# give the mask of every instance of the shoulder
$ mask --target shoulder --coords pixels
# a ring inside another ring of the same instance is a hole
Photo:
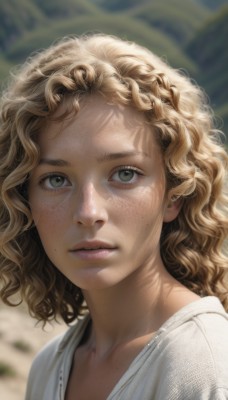
[[[86,316],[76,320],[74,324],[67,329],[67,331],[57,336],[46,344],[38,353],[33,361],[32,368],[41,367],[45,367],[46,369],[50,366],[63,354],[73,346],[77,346],[78,342],[80,341],[83,334],[89,318],[88,314]]]
[[[70,331],[72,331],[72,328],[69,328],[66,332],[59,335],[54,338],[45,345],[36,355],[32,363],[30,374],[35,369],[40,368],[44,369],[43,368],[47,369],[52,365],[55,360],[59,356],[62,342],[64,341],[65,343],[66,338],[69,338]]]
[[[34,359],[31,367],[28,379],[26,395],[26,400],[39,400],[42,398],[55,398],[54,390],[57,390],[59,383],[59,379],[62,372],[63,365],[66,373],[70,370],[72,357],[74,351],[81,339],[87,322],[87,318],[79,320],[64,333],[58,336],[52,340],[45,346],[41,350]]]
[[[65,333],[60,335],[53,339],[38,352],[33,361],[30,370],[27,383],[26,394],[26,400],[31,400],[29,399],[37,400],[45,398],[44,394],[48,385],[51,391],[51,387],[58,387],[58,371],[61,364],[63,355],[61,351],[61,344],[68,338],[69,340],[69,334],[72,334],[72,328],[68,328],[70,329]]]
[[[170,382],[177,392],[185,393],[185,399],[227,399],[228,391],[228,317],[224,310],[220,307],[216,310],[210,307],[206,310],[197,312],[197,305],[194,305],[195,311],[190,313],[186,319],[187,314],[169,326],[164,332],[162,347],[163,347],[163,371]],[[176,396],[177,400],[180,397]]]

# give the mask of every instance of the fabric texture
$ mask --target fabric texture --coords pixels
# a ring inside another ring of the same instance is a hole
[[[164,323],[150,342],[145,346],[132,363],[109,395],[107,400],[228,400],[228,315],[216,297],[210,296],[198,300],[182,308]],[[29,376],[25,400],[64,400],[64,395],[75,350],[80,342],[90,318],[88,315],[80,319],[63,335],[56,338],[46,346],[42,350],[35,358]]]

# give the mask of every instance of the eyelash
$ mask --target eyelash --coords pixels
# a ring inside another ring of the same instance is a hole
[[[65,176],[60,173],[51,173],[46,175],[38,182],[43,189],[52,191],[56,191],[65,187],[65,186],[56,187],[50,187],[52,188],[45,187],[45,181],[49,180],[56,177],[57,178],[59,177],[66,181],[68,181],[68,180]],[[65,185],[67,186],[69,185]],[[50,181],[49,182],[50,184]]]
[[[116,173],[123,171],[130,171],[134,172],[137,176],[138,177],[143,175],[143,174],[138,168],[131,166],[127,166],[127,165],[125,166],[121,166],[116,169],[111,175],[112,178]],[[121,184],[129,185],[134,183],[136,183],[131,181],[129,182],[124,182],[119,181],[118,183],[123,183]]]
[[[49,180],[56,177],[57,178],[59,177],[63,179],[63,181],[69,182],[69,180],[65,176],[60,173],[50,173],[43,177],[42,178],[39,182],[40,185],[43,189],[53,191],[57,191],[68,186],[68,185],[61,186],[54,188],[56,187],[45,187],[45,181]],[[138,177],[143,175],[143,174],[138,168],[131,166],[126,166],[128,165],[124,166],[119,167],[111,173],[111,179],[108,180],[115,182],[115,179],[114,181],[113,177],[116,173],[124,171],[130,171],[134,172],[137,176]],[[132,180],[124,182],[120,180],[116,182],[118,183],[126,186],[135,183],[135,180],[133,183]],[[50,180],[49,183],[50,185]]]

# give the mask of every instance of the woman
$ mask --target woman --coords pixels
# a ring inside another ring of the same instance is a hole
[[[204,101],[201,91],[179,72],[174,70],[149,51],[135,44],[101,34],[66,38],[28,60],[2,98],[0,143],[1,155],[1,298],[10,305],[10,297],[18,293],[27,303],[31,314],[44,323],[61,316],[67,324],[74,322],[65,335],[48,344],[35,359],[29,377],[26,400],[78,400],[129,399],[133,400],[228,399],[228,318],[226,312],[228,305],[226,278],[227,257],[224,252],[224,242],[227,236],[227,197],[224,190],[227,156],[213,127],[211,113]]]

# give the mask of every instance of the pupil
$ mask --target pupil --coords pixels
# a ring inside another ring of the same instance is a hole
[[[52,186],[57,187],[61,186],[63,182],[63,178],[59,176],[55,176],[57,177],[53,177],[52,176],[51,181]]]
[[[135,171],[127,170],[123,170],[125,171],[120,171],[120,178],[121,180],[126,182],[131,180],[133,178],[134,172]]]

